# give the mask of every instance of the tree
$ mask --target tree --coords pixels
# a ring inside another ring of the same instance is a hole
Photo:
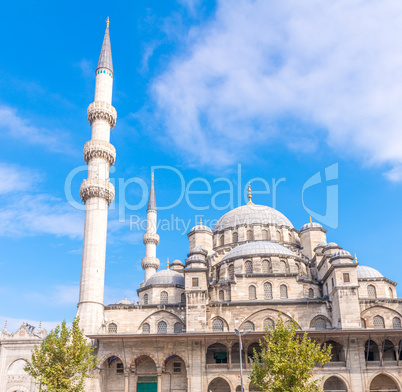
[[[321,346],[310,339],[305,332],[301,337],[297,333],[297,326],[295,322],[291,322],[289,326],[285,325],[280,315],[277,322],[266,330],[263,340],[260,343],[260,350],[258,353],[254,348],[254,354],[251,360],[251,373],[250,378],[252,385],[260,388],[264,391],[275,392],[313,392],[322,390],[319,385],[320,380],[312,380],[313,371],[316,364],[322,365],[328,363],[331,357],[331,346]]]
[[[24,369],[30,376],[34,378],[37,384],[45,387],[48,391],[57,392],[83,392],[85,385],[85,379],[93,377],[91,373],[95,368],[98,362],[93,353],[94,348],[85,337],[79,326],[79,319],[75,318],[73,323],[70,329],[67,328],[65,321],[49,333],[42,343],[33,349],[32,354],[31,362],[28,361]]]

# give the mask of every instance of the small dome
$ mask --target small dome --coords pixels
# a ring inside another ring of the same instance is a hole
[[[238,246],[233,249],[229,252],[223,257],[222,261],[231,259],[235,258],[239,258],[247,256],[270,255],[285,255],[289,256],[298,257],[297,255],[287,248],[283,246],[276,243],[261,241],[257,242],[253,242]]]
[[[331,242],[327,244],[326,243],[324,250],[335,249],[333,248],[342,249],[342,247],[341,247],[337,244],[335,242]]]
[[[169,265],[173,266],[177,265],[182,266],[184,266],[183,262],[181,260],[177,259],[175,260]]]
[[[145,284],[145,287],[152,285],[179,285],[184,286],[185,284],[185,280],[182,274],[179,273],[175,271],[168,269],[164,270],[159,271],[150,277]]]
[[[200,224],[195,226],[190,230],[189,234],[193,233],[194,232],[206,231],[212,233],[212,229],[205,225]]]
[[[129,305],[134,304],[130,301],[126,299],[128,298],[125,296],[126,297],[122,300],[118,302],[116,302],[116,304]]]
[[[305,230],[314,228],[318,228],[322,229],[323,228],[322,225],[316,222],[310,222],[308,223],[303,225],[300,231],[304,231]]]
[[[191,250],[189,254],[194,255],[194,254],[198,254],[207,255],[208,253],[208,252],[203,246],[197,245],[199,246],[196,246],[192,249]]]
[[[350,257],[352,257],[350,253],[351,252],[346,251],[346,250],[341,249],[337,251],[330,257],[332,258],[345,256]]]
[[[358,279],[373,278],[382,278],[383,276],[380,272],[373,268],[368,266],[364,266],[358,265],[356,270],[357,272],[357,277]]]
[[[326,247],[327,243],[326,242],[322,242],[318,244],[315,249],[319,248],[323,248]]]
[[[234,209],[222,216],[215,225],[213,229],[213,232],[224,230],[229,228],[233,228],[239,225],[245,225],[260,224],[265,225],[272,224],[288,226],[289,228],[293,228],[293,226],[289,220],[280,212],[270,207],[262,205],[249,204]]]

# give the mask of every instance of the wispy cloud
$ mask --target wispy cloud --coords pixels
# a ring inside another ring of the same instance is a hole
[[[41,177],[39,174],[31,170],[22,168],[16,165],[0,163],[0,195],[15,192],[25,191],[34,189],[36,184],[40,181]]]
[[[402,32],[402,3],[397,0],[375,2],[342,0],[330,3],[315,0],[308,2],[252,0],[229,1],[219,0],[215,18],[202,26],[193,28],[188,34],[185,54],[173,58],[166,72],[153,82],[152,90],[159,112],[170,138],[178,149],[191,161],[207,165],[229,165],[250,153],[255,146],[279,142],[297,149],[297,135],[303,132],[302,145],[311,145],[310,152],[318,136],[339,152],[359,157],[366,164],[384,165],[393,168],[386,176],[393,181],[402,180],[402,131],[402,114],[400,107],[402,100],[402,42],[398,38]],[[298,125],[278,133],[282,123],[290,119]]]
[[[0,105],[0,130],[13,138],[21,140],[22,142],[42,146],[52,151],[60,153],[71,154],[73,149],[68,144],[66,140],[66,134],[62,131],[53,129],[52,130],[32,124],[30,120],[19,115],[17,109],[11,107],[6,105]]]

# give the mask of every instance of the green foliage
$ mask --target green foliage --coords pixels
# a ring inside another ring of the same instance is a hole
[[[84,336],[79,326],[79,319],[76,317],[70,329],[67,328],[65,321],[50,332],[40,346],[33,348],[31,362],[28,361],[24,369],[28,374],[34,378],[36,383],[49,391],[56,392],[83,392],[85,385],[85,379],[92,377],[91,373],[97,365],[97,361],[93,354],[94,349]]]
[[[285,326],[282,317],[280,316],[274,326],[267,329],[263,339],[260,343],[261,352],[254,350],[254,354],[251,360],[251,367],[252,371],[250,377],[251,383],[259,388],[263,391],[276,392],[314,392],[322,390],[319,385],[320,380],[312,380],[313,371],[316,364],[322,365],[328,363],[331,357],[331,346],[326,346],[322,347],[318,344],[312,341],[305,332],[302,336],[297,336],[297,325],[293,321],[289,326]]]

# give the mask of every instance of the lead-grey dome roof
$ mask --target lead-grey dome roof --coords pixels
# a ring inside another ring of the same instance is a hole
[[[284,225],[293,228],[292,223],[280,212],[270,207],[262,205],[249,204],[234,209],[222,216],[215,225],[213,229],[213,232],[235,227],[238,225],[244,225],[261,224],[265,225],[269,224]]]
[[[185,279],[183,275],[173,270],[168,269],[159,271],[150,277],[145,284],[145,287],[152,285],[179,285],[184,286],[185,284]]]
[[[373,268],[368,266],[364,266],[358,265],[356,270],[357,272],[357,277],[358,279],[373,278],[382,278],[383,276],[380,272]]]
[[[289,256],[298,257],[294,252],[283,246],[278,244],[264,241],[259,241],[257,242],[253,242],[238,246],[233,249],[229,252],[223,257],[222,261],[231,259],[236,258],[240,258],[249,256],[266,255],[285,255]]]
[[[310,222],[308,223],[303,225],[300,231],[303,231],[308,229],[317,228],[321,228],[321,229],[323,228],[322,225],[316,222]]]
[[[203,231],[212,232],[211,228],[209,228],[209,227],[205,225],[200,224],[195,226],[190,230],[189,234],[190,233],[192,233],[198,231]]]

